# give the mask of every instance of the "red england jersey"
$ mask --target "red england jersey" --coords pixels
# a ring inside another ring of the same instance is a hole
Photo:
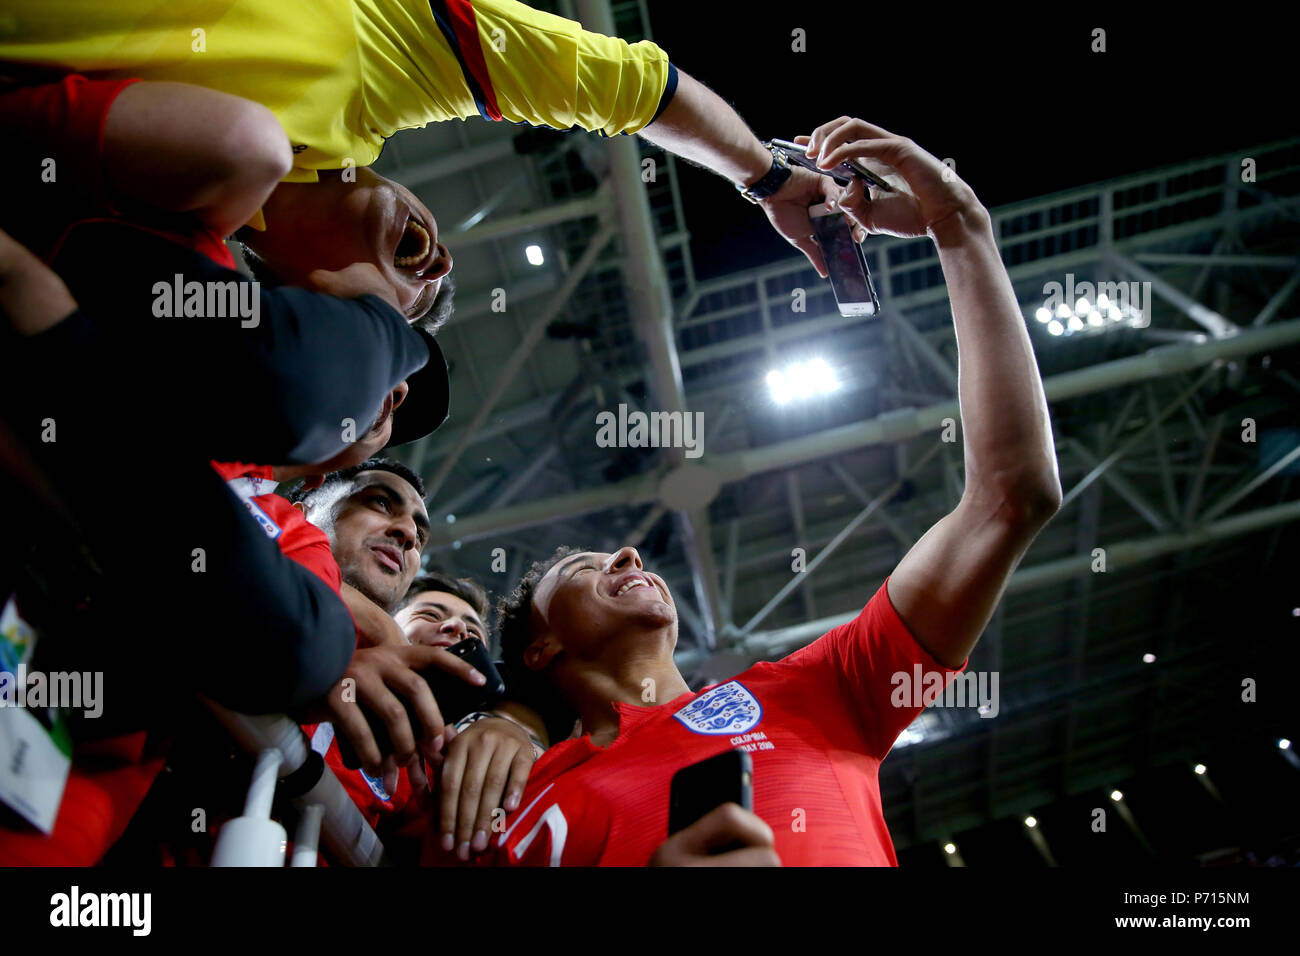
[[[277,486],[271,467],[234,462],[226,463],[212,461],[212,467],[226,480],[230,490],[240,498],[252,517],[269,537],[275,540],[283,555],[306,567],[328,584],[335,593],[341,593],[342,582],[340,570],[332,554],[329,540],[325,533],[307,520],[302,512],[286,499],[274,493]]]
[[[0,171],[9,182],[28,182],[41,173],[41,185],[16,198],[5,211],[0,224],[36,255],[51,263],[69,230],[78,222],[108,219],[129,224],[198,251],[225,268],[235,269],[234,260],[222,237],[197,224],[185,232],[153,227],[121,218],[104,173],[104,132],[109,112],[120,93],[139,79],[89,80],[83,75],[69,74],[57,82],[16,88],[0,93],[0,128],[6,131],[5,151],[0,157]]]
[[[213,466],[222,476],[266,534],[274,539],[283,554],[317,574],[337,593],[341,593],[341,572],[332,554],[328,537],[286,499],[273,493],[277,485],[270,466],[213,462]],[[320,753],[372,827],[403,817],[410,801],[411,789],[404,767],[399,770],[397,786],[392,794],[386,793],[381,779],[344,767],[331,723],[301,725],[313,748]]]
[[[943,667],[914,640],[889,601],[886,581],[856,618],[778,662],[762,662],[730,680],[654,707],[613,703],[619,715],[619,735],[606,749],[593,746],[589,736],[557,744],[534,766],[520,809],[505,819],[506,830],[493,842],[497,865],[644,865],[667,836],[670,782],[675,771],[732,748],[749,750],[753,764],[753,809],[774,831],[775,849],[785,865],[898,865],[881,807],[877,770],[898,736],[924,708],[893,705],[893,674],[939,673],[945,686],[961,669]]]

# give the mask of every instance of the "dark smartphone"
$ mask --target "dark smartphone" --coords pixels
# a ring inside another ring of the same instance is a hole
[[[878,314],[880,305],[861,246],[853,237],[850,225],[842,212],[828,209],[824,203],[808,208],[817,243],[822,247],[830,280],[840,314],[846,316],[863,316]]]
[[[789,163],[803,167],[819,174],[829,176],[842,186],[847,185],[852,178],[859,178],[885,192],[895,192],[894,188],[885,179],[856,160],[845,161],[830,169],[823,169],[807,156],[805,147],[792,142],[773,138],[767,145],[780,149]]]
[[[502,699],[505,693],[505,683],[492,660],[484,643],[476,638],[467,638],[448,648],[447,652],[463,659],[485,676],[487,682],[481,686],[472,685],[445,671],[435,668],[430,668],[420,673],[432,691],[445,724],[452,724],[472,712],[487,709]],[[392,744],[382,721],[363,707],[366,716],[381,752],[391,752]],[[345,767],[356,770],[362,763],[344,733],[336,733],[340,754]],[[422,735],[422,729],[409,702],[399,697],[406,707],[413,731],[419,739]]]
[[[752,761],[748,752],[733,749],[681,769],[674,774],[671,784],[668,831],[671,835],[691,825],[723,803],[732,802],[752,812]],[[738,847],[728,846],[715,849],[712,854],[727,852]]]

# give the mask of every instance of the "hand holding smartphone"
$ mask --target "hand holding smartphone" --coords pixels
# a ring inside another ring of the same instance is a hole
[[[670,791],[669,836],[656,850],[649,862],[649,866],[781,866],[774,847],[774,835],[770,827],[752,811],[752,764],[749,754],[741,750],[730,750],[679,770],[674,776]]]
[[[854,240],[849,222],[840,211],[830,209],[823,203],[809,207],[809,216],[813,226],[815,239],[822,248],[830,280],[840,314],[844,316],[868,316],[878,314],[880,307],[864,254],[859,243]]]
[[[895,188],[882,177],[857,160],[850,159],[830,169],[822,169],[807,155],[806,147],[790,141],[774,138],[765,145],[779,149],[784,155],[788,163],[800,166],[813,172],[830,177],[842,186],[847,185],[852,178],[858,178],[886,192],[893,192]]]
[[[717,807],[728,802],[735,803],[743,809],[752,811],[752,759],[747,752],[733,749],[681,769],[675,773],[671,783],[668,830],[670,835],[688,827]]]
[[[450,725],[473,711],[489,709],[505,695],[505,684],[482,641],[475,638],[467,638],[448,648],[447,652],[466,661],[485,676],[486,682],[482,686],[470,684],[456,676],[434,667],[421,671],[420,675],[430,687],[444,723]],[[382,753],[390,753],[393,745],[382,721],[363,706],[364,712],[377,745]],[[345,734],[340,733],[336,737],[344,767],[355,770],[362,765],[359,757]],[[406,708],[413,732],[418,740],[422,734],[422,726],[407,700],[399,697]]]

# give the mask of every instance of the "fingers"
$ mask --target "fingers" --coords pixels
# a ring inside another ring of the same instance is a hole
[[[416,751],[415,738],[406,708],[385,682],[381,682],[371,687],[363,694],[360,683],[358,685],[358,701],[364,701],[366,708],[384,724],[391,746],[390,756],[395,757],[397,763],[404,763],[410,760]]]
[[[718,807],[687,828],[672,836],[657,848],[650,861],[650,866],[780,866],[780,861],[774,849],[774,836],[767,824],[756,815],[732,802]],[[719,853],[710,852],[739,844],[738,848]]]
[[[458,677],[470,684],[481,686],[486,683],[486,677],[468,662],[451,654],[444,648],[419,645],[411,648],[406,660],[413,670],[423,670],[431,666]]]
[[[464,745],[449,747],[443,764],[439,782],[440,792],[438,815],[442,849],[446,852],[454,851],[456,845],[455,838],[459,809],[461,781],[464,775],[467,759],[468,750]]]
[[[847,215],[851,223],[860,228],[869,225],[870,205],[870,200],[865,187],[861,180],[854,178],[844,189],[837,202],[838,207]]]
[[[329,708],[332,722],[337,733],[346,737],[352,746],[363,769],[373,776],[379,773],[383,759],[368,722],[360,707],[355,703],[342,701],[340,697],[340,689],[336,686],[329,695]]]
[[[441,750],[445,739],[443,719],[435,698],[426,680],[418,673],[408,667],[403,666],[393,669],[385,678],[386,684],[398,692],[410,705],[418,726],[423,750],[428,754],[435,754]],[[401,711],[400,722],[410,740],[413,752],[415,744],[415,729],[411,727],[409,716],[399,702]],[[384,716],[386,725],[390,727],[390,736],[396,748],[400,745],[398,738],[391,735],[393,723],[399,722],[396,711]],[[395,753],[405,762],[410,759],[410,754],[395,748]]]
[[[887,140],[855,140],[849,141],[822,154],[819,164],[827,168],[852,159],[863,158],[873,158],[901,170],[907,163],[924,154],[909,140],[889,139]]]
[[[781,860],[773,848],[747,848],[726,853],[708,857],[696,862],[697,866],[735,867],[778,867],[782,866]]]
[[[478,746],[471,748],[460,784],[460,799],[458,809],[456,835],[456,854],[461,861],[468,861],[470,853],[473,827],[488,771],[496,748],[492,736],[484,734],[478,736]]]
[[[511,762],[509,774],[509,781],[505,798],[501,806],[507,813],[512,812],[520,806],[531,769],[536,760],[531,744],[526,747],[522,747]]]
[[[470,847],[472,852],[481,852],[487,848],[490,838],[493,815],[502,805],[502,798],[516,755],[509,746],[498,746],[494,751],[483,784],[482,791],[479,798],[476,817],[473,823],[473,834]],[[462,801],[462,812],[466,806]]]
[[[806,154],[814,158],[820,153],[828,137],[848,124],[853,123],[853,118],[843,115],[816,128],[808,139]]]
[[[823,251],[811,234],[803,238],[792,238],[788,241],[807,256],[810,263],[822,278],[827,278],[828,274]]]
[[[842,116],[817,128],[810,138],[808,154],[815,157],[819,154],[824,158],[830,149],[834,149],[850,139],[873,140],[893,138],[892,134],[863,120],[846,116]],[[830,164],[822,162],[823,168],[829,168]]]
[[[407,777],[412,789],[412,799],[423,801],[428,794],[430,786],[423,759],[418,755],[406,765]]]
[[[681,832],[682,846],[687,852],[696,855],[707,855],[709,851],[735,843],[741,843],[747,848],[771,848],[774,843],[774,836],[769,826],[755,814],[744,810],[735,803],[727,803],[721,805]]]

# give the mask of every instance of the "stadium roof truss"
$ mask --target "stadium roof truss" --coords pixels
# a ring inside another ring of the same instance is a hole
[[[457,259],[458,312],[441,336],[453,366],[453,420],[404,456],[432,485],[430,561],[480,578],[501,593],[560,542],[607,550],[633,543],[673,588],[683,626],[678,662],[694,687],[783,655],[852,617],[916,539],[962,495],[961,444],[940,439],[947,419],[958,421],[954,327],[936,253],[929,240],[869,239],[865,247],[883,306],[878,318],[845,318],[803,256],[697,281],[674,159],[636,137],[562,136],[536,141],[503,124],[444,126],[401,138],[384,158],[385,170],[431,200]],[[940,707],[924,713],[899,742],[881,780],[899,846],[1035,806],[1049,794],[1073,793],[1185,749],[1187,729],[1204,717],[1201,676],[1222,663],[1221,652],[1181,632],[1186,587],[1222,588],[1224,573],[1268,566],[1285,524],[1300,517],[1300,431],[1294,419],[1300,371],[1271,356],[1300,344],[1294,307],[1300,280],[1300,138],[1129,176],[991,210],[995,233],[1034,342],[1052,415],[1065,504],[1022,561],[969,667],[1002,674],[998,719]],[[1135,283],[1149,295],[1142,322],[1108,321],[1055,336],[1035,316],[1052,283]],[[617,408],[702,413],[705,455],[693,460],[681,448],[599,449],[594,415]],[[785,361],[816,354],[836,368],[841,390],[807,407],[775,407],[764,390],[764,373]],[[590,27],[634,39],[648,34],[643,4],[580,0],[574,13]],[[529,240],[551,251],[547,268],[520,266],[519,244]],[[1140,661],[1145,650],[1165,663],[1157,675]],[[793,549],[804,549],[806,570],[792,571]]]

